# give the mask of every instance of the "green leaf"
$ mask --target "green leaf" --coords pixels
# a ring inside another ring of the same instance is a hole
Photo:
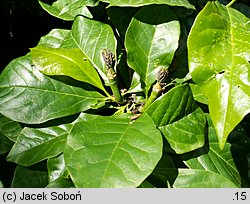
[[[85,82],[91,84],[104,91],[105,91],[99,76],[92,64],[82,52],[79,48],[66,49],[64,48],[53,48],[41,46],[36,47],[31,49],[32,61],[37,68],[43,73],[47,75],[64,75],[69,76],[77,80]]]
[[[189,85],[185,84],[186,85],[180,85],[172,89],[168,92],[153,102],[153,103],[146,111],[166,138],[168,141],[172,149],[178,154],[180,154],[195,150],[203,146],[205,141],[205,133],[206,121],[205,116],[201,109],[197,108],[197,106],[193,98]]]
[[[10,150],[13,144],[14,143],[10,140],[4,135],[0,132],[0,155],[4,154]]]
[[[192,151],[193,150],[197,149],[203,146],[205,142],[205,135],[206,119],[204,114],[200,108],[197,108],[196,110],[188,115],[177,121],[168,125],[159,127],[160,131],[161,131],[168,141],[172,149],[174,149],[177,154],[180,154]]]
[[[180,85],[173,88],[171,90],[154,101],[150,107],[146,110],[146,112],[153,120],[157,127],[159,127],[167,125],[175,122],[186,116],[191,113],[197,109],[197,106],[192,96],[192,93],[188,84],[183,84],[185,85]]]
[[[162,188],[166,188],[169,187],[169,184],[173,184],[178,174],[178,170],[175,166],[170,156],[164,153],[161,159],[158,163],[154,170],[147,179],[150,183],[156,187]]]
[[[203,93],[201,87],[195,84],[191,84],[191,83],[189,84],[193,94],[194,99],[199,102],[204,104],[208,104],[208,100],[207,98]]]
[[[45,187],[48,188],[73,188],[75,187],[73,182],[69,179],[62,178],[58,178],[58,179],[50,183]]]
[[[204,9],[199,13],[191,30],[188,40],[188,48],[189,68],[194,82],[201,87],[203,92],[209,101],[209,111],[219,139],[219,147],[223,148],[227,139],[228,135],[250,110],[250,82],[249,78],[250,72],[250,66],[248,61],[250,61],[250,20],[235,9],[226,7],[216,2],[208,2]]]
[[[90,12],[86,6],[83,4],[87,1],[85,0],[58,0],[51,5],[51,6],[40,1],[39,2],[43,9],[49,13],[50,14],[54,16],[64,20],[73,21],[76,15],[82,15],[92,18],[92,16]]]
[[[108,48],[115,56],[116,54],[116,41],[112,28],[108,25],[97,21],[91,20],[81,16],[77,16],[75,20],[72,27],[72,36],[76,43],[79,47],[92,63],[98,71],[99,73],[106,83],[108,82],[108,79],[106,75],[106,66],[104,61],[102,57],[102,53],[103,49],[107,49]]]
[[[10,140],[14,142],[17,140],[17,136],[18,136],[22,129],[19,123],[16,122],[11,120],[8,118],[7,118],[0,114],[0,133],[1,133],[5,136]]]
[[[237,188],[239,187],[229,180],[226,179],[222,176],[213,172],[205,171],[207,170],[191,169],[178,169],[179,173],[178,177],[175,182],[174,185],[175,188]]]
[[[34,128],[24,128],[19,137],[17,141],[13,147],[7,157],[8,161],[14,162],[23,166],[30,166],[39,162],[45,159],[50,158],[56,156],[62,152],[66,142],[68,134],[72,126],[71,123],[67,125],[63,125],[45,128],[36,129]]]
[[[152,6],[143,7],[140,11],[136,13],[130,24],[126,33],[125,40],[125,46],[127,51],[128,59],[127,58],[128,64],[132,69],[138,73],[141,78],[142,84],[145,89],[146,95],[152,85],[156,79],[156,75],[158,71],[162,68],[168,68],[172,61],[175,51],[178,46],[178,42],[180,34],[180,26],[174,13],[167,6],[163,5],[154,5]]]
[[[92,90],[87,91],[80,88],[70,86],[58,81],[52,79],[39,72],[36,67],[32,66],[31,61],[29,56],[25,56],[12,61],[5,69],[0,76],[0,113],[15,121],[32,124],[41,123],[52,119],[74,114],[89,109],[98,102],[106,99],[100,94]]]
[[[41,38],[38,44],[38,46],[44,46],[54,48],[59,48],[67,36],[69,35],[70,31],[71,30],[61,29],[53,29],[46,35],[42,37]]]
[[[16,140],[17,136],[18,136],[22,129],[19,123],[13,121],[7,118],[0,114],[0,154],[3,154],[9,151],[13,145]]]
[[[4,186],[0,180],[0,188],[4,188]]]
[[[138,187],[153,170],[160,159],[162,154],[162,140],[160,132],[156,128],[153,122],[146,113],[137,120],[131,123],[129,117],[106,117],[83,114],[79,120],[74,126],[68,138],[66,146],[65,145],[64,155],[67,168],[76,187],[130,187]]]
[[[47,172],[45,171],[37,171],[26,168],[21,166],[17,166],[16,171],[15,169],[14,175],[11,186],[11,188],[45,188],[48,183],[48,179]]]
[[[204,187],[212,187],[214,188],[221,187],[223,188],[232,187],[236,188],[241,186],[241,179],[239,174],[235,166],[233,158],[231,154],[231,145],[228,143],[226,143],[224,148],[222,151],[219,147],[216,133],[211,120],[208,116],[208,128],[209,146],[208,150],[206,145],[205,148],[207,153],[197,157],[197,156],[184,162],[190,169],[179,169],[179,174],[174,184],[175,187],[197,187],[195,188]]]
[[[108,6],[125,6],[123,7],[137,6],[135,7],[142,6],[152,4],[166,4],[172,6],[181,6],[185,7],[189,9],[194,9],[196,8],[187,1],[189,0],[157,0],[151,1],[153,0],[136,0],[130,1],[132,0],[103,0],[104,2],[108,2],[111,4]]]
[[[54,158],[49,158],[47,162],[47,166],[49,179],[49,183],[53,183],[52,182],[57,180],[58,179],[63,178],[65,179],[69,177],[69,175],[67,171],[65,162],[63,154],[60,155]]]

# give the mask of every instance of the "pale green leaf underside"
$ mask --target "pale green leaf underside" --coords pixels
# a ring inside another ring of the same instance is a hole
[[[105,2],[109,2],[110,4],[110,6],[141,6],[153,4],[166,4],[172,6],[182,6],[191,9],[195,9],[195,7],[194,6],[190,4],[188,0],[153,0],[155,1],[149,0],[102,0]]]
[[[152,5],[154,6],[145,7],[140,10],[134,17],[131,22],[126,33],[125,40],[125,46],[127,51],[128,57],[127,61],[129,66],[138,73],[142,81],[142,85],[146,92],[146,94],[156,79],[157,72],[162,68],[167,69],[171,63],[174,55],[174,53],[178,46],[178,42],[180,33],[180,27],[179,23],[176,19],[176,17],[168,7],[164,5]]]
[[[193,112],[179,120],[175,122],[168,125],[159,127],[159,128],[168,141],[173,150],[174,149],[177,154],[182,154],[200,148],[204,145],[205,141],[205,135],[206,119],[204,114],[200,108],[198,108]]]
[[[66,49],[62,48],[53,48],[41,46],[36,47],[31,49],[32,61],[37,68],[43,73],[47,75],[64,75],[69,76],[77,80],[85,82],[90,84],[104,91],[105,91],[99,76],[92,64],[82,52],[79,48]]]
[[[75,17],[76,16],[80,14],[81,15],[88,16],[86,17],[92,18],[92,15],[88,9],[84,4],[87,1],[85,0],[59,0],[55,2],[51,5],[51,6],[47,4],[40,1],[39,2],[43,9],[49,13],[50,14],[54,16],[64,20],[73,21]]]
[[[229,134],[250,110],[250,66],[248,61],[250,61],[250,20],[238,11],[232,8],[228,8],[216,2],[209,2],[197,17],[189,35],[188,42],[188,49],[190,50],[188,54],[189,62],[189,67],[193,80],[201,89],[203,93],[208,99],[209,111],[219,139],[219,144],[222,149]]]
[[[74,114],[91,108],[91,106],[96,105],[101,100],[105,100],[105,98],[100,94],[94,91],[86,91],[77,87],[73,87],[52,79],[40,73],[36,67],[32,66],[31,61],[29,56],[25,56],[12,61],[6,68],[0,76],[0,113],[15,121],[32,124],[41,123],[52,119]]]
[[[72,31],[71,32],[74,40],[79,47],[92,63],[106,83],[108,80],[106,74],[106,66],[103,59],[102,54],[103,49],[109,49],[115,56],[116,52],[116,41],[112,28],[108,25],[101,22],[96,21],[82,17],[83,16],[78,16],[75,20],[72,27]]]
[[[136,121],[131,123],[129,117],[122,118],[95,116],[90,116],[90,120],[88,120],[88,115],[84,114],[83,121],[79,120],[74,126],[68,138],[64,153],[65,160],[67,168],[75,185],[78,187],[108,187],[112,188],[121,187],[138,187],[144,179],[152,172],[160,158],[162,153],[162,140],[160,132],[156,128],[153,122],[147,114],[145,114]]]
[[[23,166],[30,166],[48,158],[56,156],[62,152],[67,139],[68,134],[72,126],[71,124],[67,124],[69,125],[64,125],[52,127],[38,129],[28,128],[24,128],[19,137],[17,141],[12,148],[7,157],[8,161],[14,162]]]

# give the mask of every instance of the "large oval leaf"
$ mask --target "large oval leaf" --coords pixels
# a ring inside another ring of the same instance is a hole
[[[110,4],[110,6],[125,6],[123,7],[132,6],[142,6],[152,4],[165,4],[173,6],[182,6],[191,9],[195,9],[195,7],[194,6],[190,4],[188,0],[153,0],[155,1],[149,0],[132,0],[134,1],[128,0],[102,0],[105,2],[109,2]]]
[[[92,18],[92,15],[88,9],[84,4],[85,4],[86,0],[58,0],[51,5],[51,6],[40,1],[39,2],[43,9],[47,11],[50,14],[61,19],[66,20],[73,21],[76,15],[82,15]]]
[[[38,71],[36,67],[32,66],[31,61],[29,56],[25,56],[12,61],[3,72],[0,77],[0,113],[15,121],[32,124],[41,123],[52,119],[74,114],[85,110],[89,109],[99,101],[105,99],[102,95],[94,91],[86,91],[80,88],[70,86],[47,77]]]
[[[83,52],[93,64],[100,74],[106,83],[108,80],[106,74],[106,66],[102,57],[102,53],[103,49],[107,49],[108,48],[115,56],[116,52],[116,41],[112,28],[108,25],[97,21],[91,20],[81,16],[78,16],[75,20],[72,27],[72,36],[76,43]]]
[[[129,66],[138,73],[141,78],[142,84],[145,89],[146,94],[156,79],[157,72],[162,68],[168,68],[172,61],[174,53],[178,46],[178,42],[180,33],[180,26],[174,13],[167,6],[163,5],[155,5],[142,8],[134,17],[131,22],[126,33],[125,40],[125,46],[127,51],[128,57],[127,61]]]
[[[64,48],[53,48],[41,46],[36,47],[31,49],[32,61],[37,68],[43,73],[47,75],[64,75],[69,76],[73,78],[90,84],[106,92],[103,86],[99,76],[92,64],[82,52],[79,48],[66,49]]]
[[[162,154],[162,140],[160,132],[156,128],[153,122],[147,114],[144,115],[134,122],[130,122],[129,117],[123,118],[92,116],[91,115],[88,121],[88,115],[84,114],[83,119],[78,121],[74,126],[68,138],[64,153],[65,160],[67,168],[75,185],[78,187],[135,187],[139,186],[142,182],[153,170],[160,159]]]
[[[198,15],[192,28],[188,40],[188,48],[189,68],[194,82],[201,87],[204,94],[209,99],[209,109],[211,117],[218,135],[220,148],[223,148],[229,134],[250,110],[250,66],[248,61],[250,61],[250,20],[238,11],[234,9],[226,7],[217,2],[208,2],[204,9]]]
[[[56,156],[62,152],[67,139],[68,134],[72,126],[71,124],[67,124],[69,125],[64,125],[52,127],[38,129],[28,128],[24,128],[8,155],[7,158],[8,161],[14,162],[23,166],[30,166],[39,162],[45,159],[50,158]]]

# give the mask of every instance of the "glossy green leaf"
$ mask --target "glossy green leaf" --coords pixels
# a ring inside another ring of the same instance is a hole
[[[17,140],[17,136],[18,136],[22,129],[19,123],[11,120],[8,118],[7,118],[0,114],[0,133],[1,133],[5,136],[10,140],[14,142]]]
[[[125,46],[127,51],[128,59],[127,58],[128,64],[132,69],[138,73],[141,78],[143,88],[145,89],[146,95],[156,78],[157,72],[162,68],[168,68],[172,61],[175,52],[178,46],[178,42],[180,34],[180,26],[174,13],[167,6],[163,5],[154,5],[150,6],[144,7],[135,15],[130,24],[126,33],[125,40]]]
[[[209,111],[219,139],[220,148],[224,148],[228,135],[250,110],[250,66],[248,61],[250,61],[250,20],[235,9],[226,7],[216,2],[208,2],[204,9],[198,15],[192,28],[188,39],[189,59],[189,68],[194,82],[201,87],[203,92],[209,101]]]
[[[105,82],[109,82],[108,81],[106,74],[106,66],[103,59],[102,54],[103,49],[109,49],[115,56],[116,54],[116,40],[112,29],[109,25],[80,16],[78,16],[75,20],[72,27],[72,36],[76,43],[79,47],[92,63],[98,71],[101,76],[104,80]]]
[[[75,124],[69,136],[65,147],[64,154],[66,165],[72,179],[76,187],[138,187],[153,170],[161,157],[162,151],[162,140],[160,132],[156,128],[153,122],[145,112],[142,117],[131,123],[129,117],[106,117],[83,114],[82,119]]]
[[[52,119],[74,114],[89,109],[98,102],[105,99],[102,95],[94,91],[86,91],[80,88],[70,86],[58,81],[52,79],[39,72],[36,67],[32,66],[31,61],[29,56],[25,56],[12,61],[0,75],[0,113],[13,120],[25,123],[30,123],[32,124],[41,123]]]
[[[39,2],[43,9],[49,13],[50,14],[61,19],[66,20],[73,21],[76,15],[82,15],[92,18],[92,16],[90,12],[86,6],[83,4],[87,1],[85,0],[58,0],[51,5],[51,6],[47,4],[40,1]]]
[[[59,178],[54,181],[50,183],[45,187],[47,188],[73,188],[75,187],[73,182],[69,179],[61,178]]]
[[[208,131],[209,147],[205,146],[206,151],[207,153],[200,155],[202,156],[195,157],[186,161],[185,162],[189,169],[179,169],[179,174],[174,184],[175,187],[197,187],[195,188],[204,187],[211,187],[215,188],[219,187],[223,188],[232,187],[241,187],[241,179],[239,174],[234,163],[234,160],[231,153],[231,145],[228,143],[226,143],[224,148],[222,151],[219,147],[216,133],[211,120],[208,116],[208,127],[209,127]]]
[[[0,188],[4,188],[4,186],[0,180]]]
[[[46,35],[42,37],[41,38],[38,44],[40,46],[44,46],[54,48],[58,48],[60,47],[62,43],[69,34],[70,32],[70,30],[62,29],[53,29]]]
[[[45,159],[50,158],[56,156],[62,152],[67,139],[68,134],[72,126],[71,123],[67,125],[63,125],[52,127],[36,129],[34,128],[24,128],[15,144],[12,148],[10,152],[7,157],[8,161],[14,162],[23,166],[30,166],[39,162]]]
[[[104,91],[105,91],[99,76],[92,64],[82,52],[79,48],[66,49],[64,48],[53,48],[41,46],[36,47],[31,49],[32,61],[37,68],[43,73],[47,75],[64,75],[69,76],[77,80],[85,82],[90,84]]]
[[[202,91],[202,88],[199,86],[195,84],[189,84],[193,94],[194,99],[199,102],[204,104],[208,104],[208,100],[207,98]]]
[[[197,108],[196,110],[188,115],[177,121],[168,125],[159,127],[160,131],[161,131],[168,141],[172,149],[174,149],[177,154],[180,154],[188,152],[199,148],[203,146],[205,142],[205,135],[206,119],[204,114],[200,108]]]
[[[11,188],[45,188],[48,183],[48,176],[46,171],[37,171],[26,168],[21,166],[17,166],[16,171],[15,169],[14,175],[11,186]]]
[[[189,85],[185,84],[184,84],[171,89],[171,90],[154,101],[150,107],[146,110],[146,112],[153,120],[157,127],[159,127],[167,125],[175,122],[186,116],[191,113],[197,109],[197,106],[193,98]]]
[[[49,179],[49,183],[51,183],[56,180],[61,178],[65,178],[65,179],[69,177],[69,175],[66,168],[66,164],[65,163],[63,154],[60,155],[54,158],[49,158],[47,161],[47,166]]]
[[[156,125],[167,139],[171,147],[176,153],[180,154],[188,152],[199,148],[203,146],[205,141],[205,133],[206,121],[205,116],[201,109],[197,108],[197,106],[193,98],[189,85],[185,84],[186,85],[180,85],[172,89],[168,92],[162,96],[157,99],[146,111],[149,115],[154,121]]]
[[[132,0],[134,1],[128,0],[103,0],[104,2],[108,2],[111,4],[108,6],[125,6],[123,7],[132,6],[142,6],[152,4],[166,4],[172,6],[182,6],[191,9],[195,9],[195,7],[191,4],[190,4],[188,0],[153,0],[155,1],[149,0]]]

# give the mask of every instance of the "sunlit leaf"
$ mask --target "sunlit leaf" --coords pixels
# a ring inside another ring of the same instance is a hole
[[[25,123],[29,123],[33,124],[40,123],[56,118],[74,114],[91,108],[91,106],[96,104],[101,100],[105,99],[102,95],[92,90],[87,91],[81,88],[73,87],[52,79],[40,73],[36,67],[32,66],[31,61],[29,56],[25,56],[12,61],[6,68],[0,76],[0,113],[13,120]]]
[[[192,28],[188,39],[189,59],[189,68],[194,82],[201,87],[203,93],[208,99],[209,111],[219,139],[219,145],[222,149],[226,142],[228,135],[250,110],[250,66],[248,61],[250,61],[250,20],[241,13],[232,8],[223,6],[218,2],[208,2],[204,9],[198,15]]]

